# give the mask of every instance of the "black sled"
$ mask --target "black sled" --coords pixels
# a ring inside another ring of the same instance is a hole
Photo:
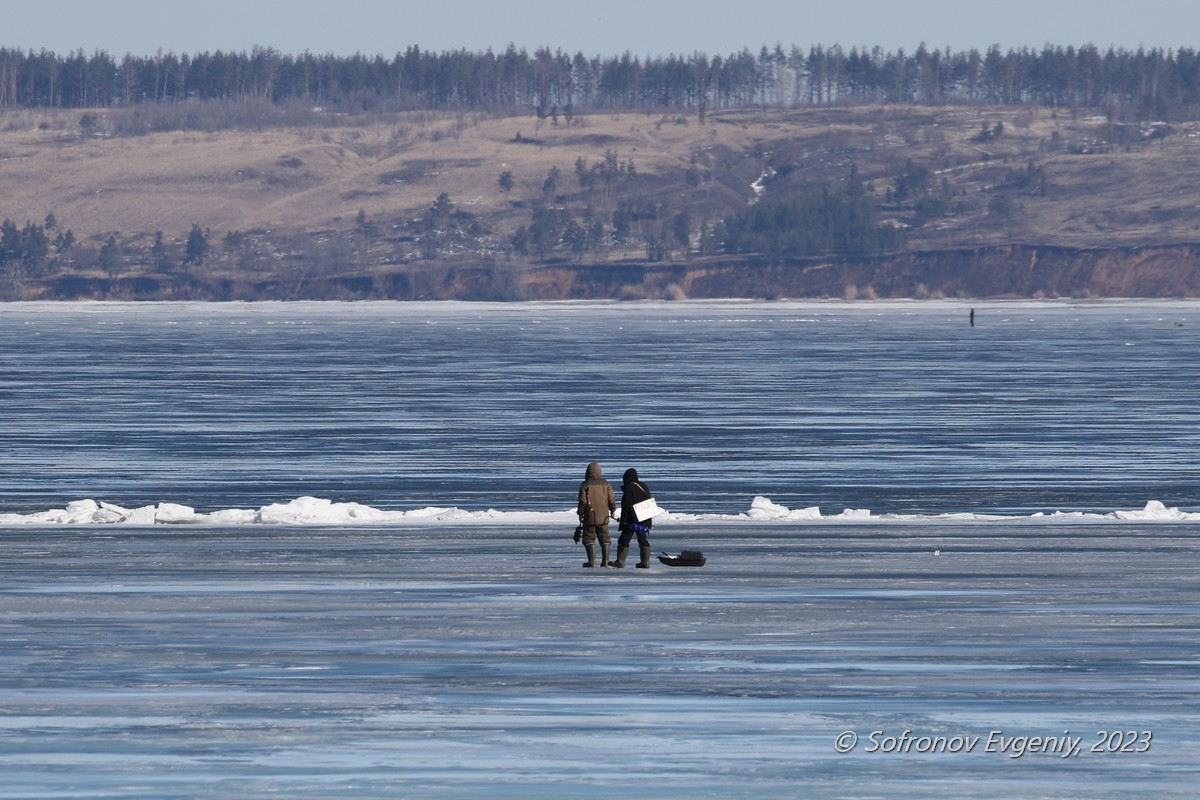
[[[669,566],[690,567],[701,567],[705,565],[706,559],[701,551],[691,550],[684,550],[678,555],[672,555],[665,553],[658,556],[659,560],[664,564]]]

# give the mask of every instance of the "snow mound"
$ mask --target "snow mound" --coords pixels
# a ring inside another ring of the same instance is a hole
[[[72,501],[63,508],[27,514],[0,514],[0,525],[31,524],[80,524],[178,525],[211,524],[230,526],[263,524],[289,526],[314,525],[480,523],[508,525],[552,525],[573,527],[577,522],[573,509],[555,512],[473,510],[434,506],[409,510],[383,510],[368,505],[306,496],[282,503],[272,503],[257,509],[224,509],[204,514],[187,505],[165,502],[131,509],[90,499]],[[1075,520],[1115,520],[1133,522],[1200,522],[1200,513],[1182,511],[1155,500],[1136,510],[1118,510],[1106,514],[1076,511],[1041,512],[1026,516],[956,512],[937,514],[877,514],[868,509],[845,509],[838,514],[823,515],[818,505],[794,509],[757,495],[746,512],[691,514],[666,510],[655,522],[684,524],[693,522],[748,523],[845,522],[937,522],[980,523],[1029,519],[1069,522]]]

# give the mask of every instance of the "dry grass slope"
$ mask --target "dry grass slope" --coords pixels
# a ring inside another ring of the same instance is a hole
[[[574,164],[580,156],[590,163],[602,160],[609,149],[634,162],[643,174],[683,174],[693,155],[714,147],[742,150],[746,140],[740,126],[669,123],[639,115],[594,116],[572,126],[523,118],[418,113],[341,121],[317,129],[206,133],[163,133],[134,138],[81,138],[57,128],[24,130],[10,119],[0,137],[0,218],[39,221],[51,211],[83,240],[118,233],[135,239],[159,231],[181,234],[194,223],[218,232],[273,228],[307,233],[348,225],[362,209],[374,220],[406,219],[422,213],[440,193],[447,192],[460,207],[489,220],[503,232],[529,220],[512,202],[541,196],[543,182],[551,167],[559,167],[563,186],[575,183]],[[503,171],[512,171],[517,185],[507,197],[497,185]]]
[[[78,112],[9,112],[0,118],[0,219],[40,222],[49,213],[92,247],[113,234],[127,245],[146,247],[157,230],[178,243],[194,223],[211,231],[215,241],[228,232],[269,231],[277,239],[352,230],[360,210],[386,230],[422,215],[441,192],[471,214],[502,244],[519,226],[529,224],[531,205],[544,198],[543,183],[553,167],[561,173],[557,201],[581,205],[575,162],[600,163],[608,152],[637,165],[637,193],[712,223],[754,200],[759,179],[766,196],[783,196],[845,181],[853,167],[879,202],[883,215],[905,225],[914,222],[912,198],[897,197],[898,180],[914,165],[928,174],[927,191],[944,199],[945,213],[910,231],[909,251],[1020,244],[1091,248],[1200,243],[1200,123],[1129,127],[1059,109],[968,107],[874,107],[712,113],[705,118],[626,113],[592,114],[568,124],[524,116],[414,113],[330,118],[321,126],[211,133],[171,132],[129,138],[80,135]],[[502,192],[496,180],[506,170],[516,179],[512,192]],[[638,248],[608,252],[606,259],[637,259]],[[416,256],[393,250],[387,257],[398,264]]]

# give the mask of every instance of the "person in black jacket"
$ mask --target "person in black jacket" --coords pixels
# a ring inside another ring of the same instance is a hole
[[[621,532],[618,540],[617,559],[609,562],[609,566],[623,568],[628,554],[630,544],[635,534],[638,540],[641,560],[636,566],[640,568],[649,568],[651,551],[648,535],[654,520],[639,521],[633,509],[634,505],[650,498],[652,494],[646,484],[640,481],[636,469],[630,468],[625,471],[623,478],[620,519],[618,528]]]

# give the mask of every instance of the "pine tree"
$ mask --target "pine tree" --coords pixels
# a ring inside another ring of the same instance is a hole
[[[191,264],[203,265],[209,248],[208,235],[199,225],[193,224],[185,244],[185,250],[184,265]]]

